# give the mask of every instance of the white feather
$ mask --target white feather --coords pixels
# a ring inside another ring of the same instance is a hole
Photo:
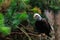
[[[41,15],[40,15],[37,13],[35,13],[33,17],[34,17],[34,19],[42,20],[40,19],[42,19]],[[37,16],[37,17],[36,18],[36,16]]]

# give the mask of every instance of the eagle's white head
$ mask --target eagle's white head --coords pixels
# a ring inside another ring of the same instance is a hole
[[[33,18],[37,20],[41,20],[42,19],[41,15],[40,15],[37,13],[35,13],[33,17]]]

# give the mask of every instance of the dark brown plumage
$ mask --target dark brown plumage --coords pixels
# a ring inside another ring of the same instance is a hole
[[[51,28],[49,24],[46,20],[38,20],[40,21],[36,21],[35,24],[36,29],[39,34],[44,33],[48,36],[51,37],[49,33],[51,32]]]

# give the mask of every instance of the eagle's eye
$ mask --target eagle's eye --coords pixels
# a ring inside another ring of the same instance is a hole
[[[34,19],[38,19],[40,17],[37,15],[35,15]]]
[[[34,16],[37,17],[39,15]]]

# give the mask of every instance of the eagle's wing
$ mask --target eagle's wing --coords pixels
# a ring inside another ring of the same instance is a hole
[[[45,18],[41,19],[46,23],[47,27],[51,30],[53,29],[51,25],[49,23]]]

